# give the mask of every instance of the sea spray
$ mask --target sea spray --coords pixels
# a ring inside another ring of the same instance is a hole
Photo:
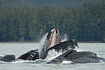
[[[57,52],[57,51],[54,50],[56,49],[53,49],[49,51],[47,57],[44,59],[47,61],[49,61],[53,59],[62,54],[62,51]]]
[[[58,50],[60,51],[58,52],[53,49],[52,51],[51,49],[48,53],[47,57],[44,59],[47,61],[51,60],[55,58],[63,53],[62,50]],[[38,50],[39,54],[39,58],[41,56],[41,52],[44,47],[45,44],[46,46],[46,38],[48,34],[47,32],[42,38],[40,41]],[[61,40],[63,42],[68,40],[67,34],[64,34],[64,35]]]
[[[42,50],[44,45],[45,45],[46,41],[46,38],[48,34],[47,32],[42,38],[40,41],[38,50],[39,54],[40,57],[40,55]]]
[[[55,58],[63,53],[62,50],[58,50],[60,51],[58,52],[53,49],[54,50],[49,51],[47,57],[44,59],[47,61],[51,60]],[[41,56],[41,52],[44,47],[45,44],[46,46],[46,38],[48,34],[47,32],[42,38],[40,41],[38,50],[39,54],[39,56]],[[63,42],[68,40],[67,34],[64,34],[64,35],[61,40]]]
[[[66,52],[67,52],[67,50],[63,50],[61,49],[58,51],[57,51],[54,49],[50,50],[49,51],[46,58],[44,59],[47,61],[49,61],[61,55]],[[70,48],[67,49],[72,50]]]
[[[68,39],[67,33],[66,35],[65,33],[61,39],[61,42],[67,41]]]

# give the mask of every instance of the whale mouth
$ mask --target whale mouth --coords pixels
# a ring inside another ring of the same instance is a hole
[[[53,30],[52,28],[46,37],[46,39],[45,44],[40,52],[40,58],[43,58],[43,56],[47,49],[51,48],[52,47],[57,44],[61,43],[61,38],[59,32],[56,28],[53,28]]]
[[[46,51],[49,47],[50,48],[57,44],[61,42],[61,40],[59,32],[56,28],[54,28],[48,33],[47,38],[48,41],[47,42]]]
[[[53,32],[52,41],[50,47],[54,46],[55,45],[56,33],[57,32],[54,28],[52,31]]]

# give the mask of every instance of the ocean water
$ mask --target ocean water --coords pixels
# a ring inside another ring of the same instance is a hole
[[[105,43],[78,43],[79,47],[77,50],[78,51],[91,51],[97,54],[98,58],[99,57],[104,59],[99,63],[74,63],[69,61],[65,61],[60,64],[48,64],[44,63],[47,61],[39,59],[35,61],[19,61],[6,63],[4,62],[0,62],[0,70],[105,70]],[[29,51],[40,47],[41,43],[0,43],[0,55],[5,55],[9,54],[7,55],[11,54],[9,55],[13,54],[17,57],[16,58],[25,53]]]

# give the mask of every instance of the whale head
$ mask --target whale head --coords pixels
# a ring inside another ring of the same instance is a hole
[[[61,40],[59,32],[56,28],[52,28],[54,29],[50,29],[52,30],[48,33],[47,38],[47,42],[46,51],[49,47],[50,48],[57,44],[61,42]]]
[[[43,55],[44,52],[48,49],[52,47],[57,44],[61,43],[61,38],[59,32],[56,28],[52,28],[49,32],[46,37],[46,40],[41,52],[40,51],[40,56]]]

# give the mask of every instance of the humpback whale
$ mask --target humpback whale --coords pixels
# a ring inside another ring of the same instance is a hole
[[[53,49],[58,52],[62,52],[62,53],[71,49],[71,50],[75,49],[78,45],[76,40],[74,39],[71,40],[62,42],[58,44],[57,44],[54,46],[46,50],[44,54],[43,55],[42,59],[45,59],[49,51],[53,50]]]
[[[17,59],[28,60],[33,60],[33,61],[37,59],[39,59],[39,54],[38,49],[29,51],[26,53],[18,57]]]
[[[38,50],[39,49],[33,50],[32,50],[18,57],[17,59],[28,60],[34,60],[38,59],[42,58],[40,59],[44,58],[45,53],[47,50],[48,49],[52,47],[57,44],[61,43],[61,40],[59,32],[56,28],[52,28],[46,37],[45,44],[41,47],[43,47],[39,53]]]
[[[100,60],[95,53],[88,51],[77,52],[76,50],[70,50],[57,57],[47,62],[47,64],[53,64],[51,63],[56,64],[58,64],[64,61],[64,60],[69,61],[71,61],[75,63],[99,63],[100,61]]]
[[[48,55],[49,51],[54,50],[58,52],[62,52],[62,54],[51,60],[47,62],[48,64],[55,63],[60,63],[65,60],[74,62],[75,63],[99,63],[100,61],[100,60],[95,53],[89,51],[85,51],[77,52],[78,51],[74,49],[79,46],[78,45],[78,44],[76,39],[72,39],[67,41],[61,42],[61,40],[59,32],[56,28],[52,28],[54,29],[51,29],[49,33],[47,34],[46,39],[44,43],[45,43],[42,47],[41,51],[37,50],[39,49],[29,51],[24,54],[20,55],[17,59],[15,59],[15,56],[13,55],[7,55],[3,57],[0,57],[0,59],[1,61],[10,62],[18,59],[25,60],[33,60],[33,61],[37,59],[45,59]]]
[[[61,41],[60,35],[58,30],[55,28],[53,28],[53,30],[52,28],[46,37],[45,44],[44,44],[42,49],[39,53],[38,50],[39,49],[29,51],[26,53],[18,57],[17,59],[28,60],[32,60],[41,59],[45,59],[49,51],[53,50],[53,49],[58,52],[61,50],[62,50],[62,52],[66,51],[70,49],[75,49],[76,47],[77,45],[78,47],[77,40],[76,39],[72,39],[68,41],[62,42]]]
[[[15,55],[7,55],[3,56],[0,56],[0,61],[9,62],[13,61],[14,59],[15,61]]]
[[[44,55],[47,50],[48,49],[52,47],[57,44],[61,43],[61,40],[59,32],[56,28],[52,28],[48,34],[46,38],[45,43],[41,51],[40,52],[40,58],[44,58]]]

